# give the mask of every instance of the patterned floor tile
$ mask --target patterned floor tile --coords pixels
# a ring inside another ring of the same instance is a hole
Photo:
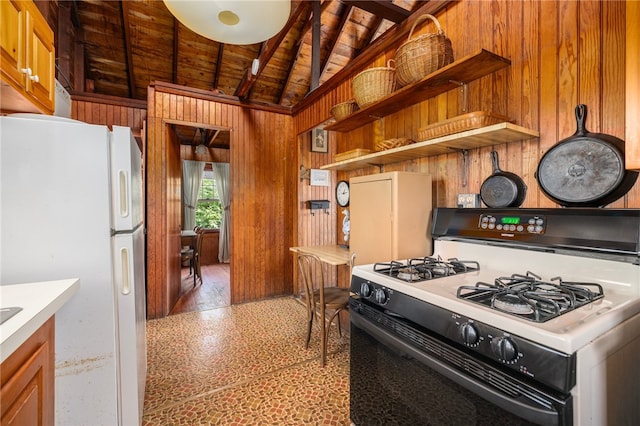
[[[327,364],[323,369],[319,362],[319,328],[314,328],[309,349],[304,349],[306,313],[304,307],[291,297],[276,299],[172,316],[148,322],[148,373],[144,417],[144,425],[191,425],[195,424],[250,425],[256,424],[267,425],[348,425],[349,373],[348,338],[340,338],[334,329],[330,337]]]

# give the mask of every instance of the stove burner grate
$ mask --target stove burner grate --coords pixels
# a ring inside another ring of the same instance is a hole
[[[460,286],[457,291],[457,297],[477,303],[497,310],[515,315],[536,322],[544,322],[604,297],[604,293],[601,285],[594,283],[565,282],[559,276],[547,281],[528,271],[525,275],[515,274],[508,277],[502,277],[496,278],[494,284],[479,282],[474,286]]]
[[[429,280],[454,275],[471,271],[480,270],[478,262],[472,261],[463,261],[455,258],[444,260],[440,256],[436,257],[423,257],[410,259],[405,263],[397,261],[374,263],[374,272],[393,277],[408,282],[416,282]]]
[[[491,306],[496,309],[509,313],[524,315],[532,314],[534,310],[527,302],[523,300],[517,295],[508,293],[502,294],[497,294],[492,297]]]

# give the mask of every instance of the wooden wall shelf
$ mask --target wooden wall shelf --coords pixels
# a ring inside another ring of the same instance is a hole
[[[326,130],[345,132],[350,131],[388,115],[430,98],[459,87],[464,84],[490,74],[503,68],[507,67],[511,64],[510,60],[483,49],[475,53],[464,57],[428,75],[418,82],[401,88],[379,101],[355,112],[344,119],[326,126]]]
[[[373,153],[350,159],[321,166],[321,169],[334,170],[352,170],[370,166],[379,166],[424,157],[443,154],[480,147],[535,138],[539,136],[539,132],[506,122],[497,124],[428,140],[383,151]]]

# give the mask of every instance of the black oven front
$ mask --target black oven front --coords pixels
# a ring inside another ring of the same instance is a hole
[[[569,392],[560,392],[545,385],[528,381],[496,363],[470,351],[425,327],[355,294],[350,301],[351,334],[350,353],[350,414],[352,423],[357,426],[384,425],[518,425],[536,424],[549,425],[572,425],[572,398]]]

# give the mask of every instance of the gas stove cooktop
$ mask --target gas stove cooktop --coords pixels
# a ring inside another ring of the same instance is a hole
[[[506,277],[500,277],[495,279],[493,284],[478,281],[475,286],[460,286],[457,290],[457,297],[535,322],[544,322],[605,297],[602,285],[595,283],[573,282],[563,281],[561,277],[554,278],[549,281],[545,281],[539,276],[527,271],[524,275],[516,274]]]
[[[544,322],[605,297],[602,285],[595,283],[563,281],[561,276],[546,280],[528,270],[525,274],[514,274],[496,277],[492,284],[478,280],[474,285],[462,285],[457,287],[456,298],[467,300],[483,306],[535,322]],[[455,276],[481,270],[478,261],[464,261],[454,258],[445,260],[439,256],[434,257],[428,256],[401,261],[381,262],[373,264],[373,271],[384,276],[402,281],[410,284]]]
[[[405,262],[397,261],[375,263],[373,268],[375,272],[407,282],[415,282],[435,279],[443,277],[455,275],[478,270],[480,267],[477,261],[467,261],[459,260],[454,258],[445,260],[438,256],[434,257],[426,256],[428,257],[412,258]]]

